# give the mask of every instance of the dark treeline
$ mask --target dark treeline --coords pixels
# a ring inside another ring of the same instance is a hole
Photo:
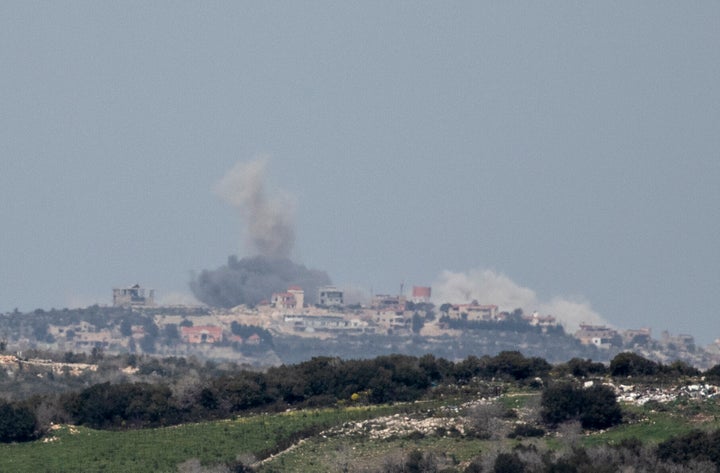
[[[0,441],[28,440],[39,436],[50,423],[69,423],[101,429],[120,429],[154,427],[230,417],[241,413],[257,411],[279,411],[291,408],[334,406],[339,403],[361,403],[372,404],[413,401],[426,396],[433,387],[463,386],[478,378],[530,383],[534,378],[546,377],[552,367],[544,359],[524,356],[519,352],[509,351],[493,356],[471,357],[456,363],[429,355],[418,357],[403,355],[390,355],[369,359],[347,360],[321,356],[298,364],[274,367],[262,372],[248,368],[218,368],[211,361],[202,366],[182,358],[140,358],[129,354],[127,362],[136,368],[134,376],[138,381],[107,377],[115,360],[101,359],[96,378],[83,378],[86,383],[94,379],[103,380],[81,390],[39,394],[4,404],[24,415],[7,418],[18,419],[18,428],[25,428],[27,418],[33,418],[34,434],[2,437]],[[56,376],[52,382],[59,383],[64,379],[80,382],[75,376]]]
[[[662,365],[630,353],[621,353],[614,358],[608,367],[590,360],[574,359],[553,367],[542,358],[525,356],[517,351],[505,351],[496,356],[470,357],[456,363],[429,354],[419,357],[396,354],[369,359],[344,360],[332,357],[317,357],[301,363],[270,368],[263,372],[237,366],[221,369],[209,362],[202,366],[195,361],[182,358],[141,358],[130,354],[126,361],[135,368],[134,380],[119,378],[93,382],[87,377],[89,387],[54,394],[48,393],[1,404],[3,423],[0,427],[0,441],[19,441],[37,438],[51,422],[78,424],[100,429],[122,429],[164,426],[231,417],[242,413],[279,411],[294,408],[346,405],[355,403],[374,404],[412,401],[443,393],[458,394],[465,389],[477,396],[480,382],[487,389],[496,390],[486,394],[498,394],[505,383],[519,384],[532,389],[543,389],[543,422],[549,427],[571,420],[578,421],[586,428],[605,428],[621,422],[622,415],[611,389],[601,386],[590,389],[580,389],[578,379],[599,376],[631,377],[665,381],[687,375],[698,375],[699,371],[682,363]],[[96,377],[112,372],[111,361],[101,359]],[[710,381],[720,379],[720,366],[704,372]]]
[[[96,428],[109,429],[161,426],[201,420],[221,418],[252,410],[275,411],[295,407],[335,406],[338,401],[349,402],[353,400],[374,404],[412,401],[422,398],[432,386],[467,383],[474,378],[496,378],[523,382],[530,378],[546,376],[552,367],[542,359],[524,357],[520,352],[504,352],[494,357],[469,358],[456,364],[428,354],[420,358],[402,355],[389,355],[367,360],[344,360],[329,357],[315,358],[299,364],[271,368],[264,372],[242,370],[203,380],[197,384],[181,391],[159,383],[101,383],[75,393],[68,393],[60,398],[58,407],[71,422]]]

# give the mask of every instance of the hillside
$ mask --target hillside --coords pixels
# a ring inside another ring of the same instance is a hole
[[[0,470],[20,472],[131,471],[137,472],[244,471],[273,472],[338,472],[444,471],[448,472],[491,471],[502,453],[518,456],[529,471],[552,471],[542,464],[578,464],[581,455],[634,465],[645,464],[663,471],[657,458],[658,444],[700,428],[706,431],[719,428],[717,400],[676,398],[661,405],[623,402],[625,420],[622,425],[600,432],[583,431],[578,424],[562,425],[540,437],[507,437],[524,422],[533,421],[538,415],[541,394],[538,390],[504,387],[504,394],[487,397],[459,396],[394,405],[354,407],[341,406],[327,409],[306,409],[266,415],[243,416],[232,419],[145,430],[103,431],[57,424],[45,438],[35,442],[0,446]],[[673,465],[664,471],[699,471],[688,467]],[[470,433],[471,428],[492,429],[489,435]],[[402,468],[414,462],[425,466],[416,470]],[[600,471],[596,470],[568,469],[563,471]]]
[[[20,356],[37,351],[153,355],[164,357],[195,357],[203,360],[228,361],[262,367],[301,362],[316,356],[362,358],[399,353],[418,356],[428,353],[451,360],[458,360],[469,356],[494,355],[507,350],[520,350],[527,355],[541,357],[551,362],[560,362],[575,357],[607,362],[620,351],[632,351],[653,360],[668,363],[679,360],[705,370],[720,362],[720,350],[697,347],[690,336],[666,337],[662,340],[653,340],[647,331],[627,331],[623,334],[605,327],[590,327],[571,336],[550,317],[525,316],[519,308],[511,314],[493,312],[489,315],[478,312],[483,319],[473,320],[460,310],[481,309],[486,306],[473,306],[453,311],[450,303],[437,308],[430,304],[402,303],[383,308],[305,306],[301,309],[280,309],[270,306],[254,308],[240,307],[229,310],[214,310],[204,307],[171,306],[113,307],[93,306],[81,309],[39,310],[28,313],[14,312],[0,315],[1,349]]]

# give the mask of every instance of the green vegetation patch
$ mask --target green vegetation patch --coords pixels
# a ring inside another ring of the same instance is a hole
[[[164,428],[122,431],[101,431],[81,427],[63,426],[41,440],[29,443],[0,445],[0,471],[27,472],[99,472],[103,471],[164,472],[176,472],[178,464],[191,459],[198,459],[204,465],[233,462],[240,458],[245,459],[262,457],[294,441],[304,432],[327,428],[344,423],[397,412],[400,407],[385,406],[381,407],[370,407],[295,411],[272,415],[260,415],[229,420],[185,425]]]

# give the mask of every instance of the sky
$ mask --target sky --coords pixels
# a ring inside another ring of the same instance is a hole
[[[191,300],[188,283],[197,272],[222,266],[230,255],[251,256],[244,215],[217,194],[218,183],[239,163],[264,162],[265,191],[292,206],[294,261],[327,271],[336,284],[361,293],[396,293],[413,285],[433,285],[436,297],[484,298],[480,303],[527,304],[525,311],[561,312],[570,320],[600,321],[620,328],[652,327],[654,337],[664,331],[693,334],[701,344],[720,337],[720,318],[716,315],[720,268],[720,2],[612,1],[608,2],[543,1],[181,2],[22,1],[0,2],[0,312],[110,304],[112,288],[137,283],[153,288],[162,302]]]

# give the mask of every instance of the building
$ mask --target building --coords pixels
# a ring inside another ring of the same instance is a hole
[[[481,305],[475,299],[469,304],[465,304],[451,305],[447,313],[449,318],[462,319],[470,321],[495,321],[499,319],[498,312],[498,306],[493,304],[487,305]]]
[[[287,292],[293,296],[295,300],[295,308],[302,309],[304,306],[304,292],[302,288],[298,286],[290,286]]]
[[[334,286],[324,286],[319,288],[318,289],[318,296],[317,300],[319,305],[328,307],[335,306],[344,306],[344,294],[342,290],[340,290]]]
[[[545,327],[556,326],[556,318],[550,315],[542,316],[537,312],[533,312],[533,314],[529,316],[522,315],[523,320],[527,321],[530,325],[534,326]]]
[[[431,298],[431,287],[417,286],[413,286],[412,291],[412,302],[417,303],[429,303]]]
[[[406,327],[406,320],[402,312],[398,312],[393,309],[385,309],[383,310],[378,310],[375,315],[374,320],[375,323],[382,328],[387,329],[401,329]]]
[[[377,295],[373,297],[371,304],[372,308],[377,310],[386,311],[403,312],[406,307],[406,297],[402,295],[393,296],[389,295]]]
[[[651,340],[651,328],[641,328],[639,329],[631,329],[625,330],[622,334],[624,344],[629,345],[647,345]]]
[[[594,345],[600,348],[608,349],[614,344],[619,335],[617,331],[606,326],[600,325],[580,324],[580,328],[574,335],[580,342],[586,345]]]
[[[207,343],[212,344],[222,341],[222,328],[220,327],[209,325],[205,325],[203,326],[181,327],[181,338],[183,342],[191,344],[198,344]]]
[[[72,340],[77,349],[88,348],[107,348],[113,339],[112,333],[108,330],[103,330],[96,332],[80,332],[76,333]]]
[[[694,336],[687,334],[672,335],[666,330],[661,333],[661,343],[667,347],[673,345],[676,349],[685,350],[695,350],[695,345]]]
[[[291,326],[297,331],[304,331],[311,332],[316,331],[337,332],[337,331],[362,333],[367,326],[367,322],[356,319],[347,319],[342,316],[336,315],[310,316],[304,315],[286,315],[284,318],[284,323]]]
[[[145,306],[150,306],[154,305],[154,289],[147,290],[138,284],[125,288],[113,288],[113,306],[118,307]]]
[[[271,305],[278,309],[302,309],[304,305],[304,291],[298,286],[291,286],[285,293],[273,293],[271,300]]]

